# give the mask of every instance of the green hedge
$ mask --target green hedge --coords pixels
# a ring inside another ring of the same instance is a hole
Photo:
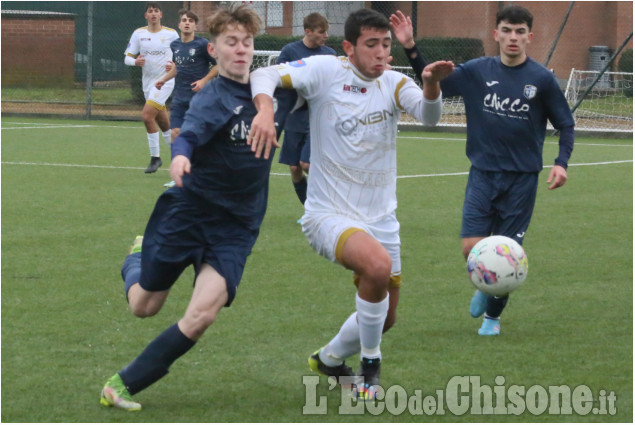
[[[626,49],[622,54],[618,63],[618,72],[633,72],[633,49]],[[624,88],[624,94],[626,97],[633,98],[633,80],[632,76],[626,80],[630,82],[630,86]]]
[[[415,40],[424,57],[430,61],[443,60],[450,60],[457,64],[463,63],[471,59],[484,56],[484,45],[480,39],[470,38],[442,37],[433,37]],[[268,34],[262,34],[255,38],[254,45],[256,50],[272,50],[279,51],[288,43],[301,39],[301,36],[280,36]],[[145,101],[141,85],[141,67],[130,67],[131,85],[132,96],[135,103],[143,104]],[[397,40],[393,40],[391,51],[393,58],[392,65],[399,66],[410,66],[404,51]],[[329,36],[327,46],[332,47],[341,57],[345,54],[342,46],[343,36]],[[632,71],[632,50],[630,50],[631,58],[631,73]],[[202,37],[209,37],[205,34],[198,34]],[[628,53],[625,52],[622,58]]]

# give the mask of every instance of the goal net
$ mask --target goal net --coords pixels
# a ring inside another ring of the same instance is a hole
[[[605,72],[582,100],[582,96],[587,92],[600,73],[600,71],[585,71],[572,69],[565,91],[565,96],[571,108],[581,102],[574,112],[574,116],[576,124],[576,130],[585,130],[615,132],[633,132],[633,74],[622,72]]]

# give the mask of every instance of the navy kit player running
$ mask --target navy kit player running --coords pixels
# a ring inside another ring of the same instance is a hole
[[[308,107],[306,103],[289,115],[285,126],[284,139],[279,158],[279,163],[289,165],[293,186],[300,201],[303,205],[306,199],[307,183],[305,175],[309,171],[310,163],[310,140]],[[303,23],[305,35],[303,39],[292,42],[283,47],[277,61],[277,64],[291,62],[315,55],[336,55],[335,50],[325,45],[328,35],[329,24],[326,18],[319,13],[315,12],[306,16]]]
[[[474,245],[480,240],[492,234],[510,237],[522,244],[532,216],[537,192],[539,174],[543,167],[542,155],[548,119],[559,132],[559,152],[547,181],[550,190],[563,186],[567,179],[566,169],[574,146],[574,121],[568,104],[553,73],[526,55],[526,47],[534,36],[531,32],[533,17],[527,9],[519,6],[509,6],[497,12],[494,38],[499,44],[500,56],[478,58],[456,67],[455,71],[440,83],[444,97],[463,96],[467,120],[467,138],[466,153],[472,164],[465,193],[461,234],[463,255],[466,259]],[[478,333],[482,335],[498,335],[500,331],[500,316],[508,300],[508,296],[492,297],[476,291],[470,303],[470,314],[476,318],[485,315]],[[390,17],[395,34],[403,45],[416,74],[426,64],[412,38],[412,23],[400,11]]]
[[[196,273],[192,297],[183,317],[153,340],[135,360],[108,380],[101,393],[101,404],[132,411],[141,409],[141,405],[130,398],[167,374],[171,364],[191,349],[215,319],[221,308],[232,304],[248,256],[255,242],[266,210],[271,159],[257,158],[246,143],[247,135],[256,111],[251,99],[249,72],[253,57],[253,38],[259,31],[261,23],[256,12],[243,6],[233,9],[218,9],[210,21],[210,52],[218,62],[220,76],[208,84],[193,98],[180,134],[173,144],[173,157],[169,173],[177,184],[160,195],[142,238],[137,239],[122,268],[122,275],[129,304],[135,316],[146,317],[157,314],[167,298],[171,287],[186,267],[193,265]],[[279,105],[274,117],[280,129],[290,105]]]
[[[181,33],[180,39],[174,40],[170,45],[173,55],[173,60],[167,73],[154,84],[160,90],[167,81],[175,78],[174,88],[170,111],[170,126],[172,130],[172,140],[176,139],[182,125],[192,97],[198,92],[213,78],[218,74],[218,69],[214,67],[217,63],[210,55],[207,48],[209,40],[195,35],[196,29],[199,19],[195,13],[186,9],[180,9],[179,14],[180,18],[178,27]]]

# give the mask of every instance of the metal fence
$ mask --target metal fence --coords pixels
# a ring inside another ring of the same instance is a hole
[[[83,118],[139,120],[143,98],[140,94],[140,68],[124,66],[123,54],[132,33],[136,28],[145,26],[145,2],[87,2],[14,1],[2,3],[2,114],[60,115]],[[330,24],[328,44],[342,54],[343,24],[351,11],[364,7],[373,8],[388,16],[399,8],[412,17],[418,44],[430,59],[451,59],[458,63],[483,55],[497,55],[497,47],[492,38],[495,12],[508,2],[408,2],[318,1],[302,2],[246,1],[262,18],[265,27],[254,43],[258,51],[270,51],[273,56],[289,41],[299,39],[303,34],[302,20],[309,13],[318,12],[326,16]],[[594,36],[593,42],[582,41],[593,25],[592,19],[606,19],[598,12],[617,2],[573,2],[525,2],[535,15],[534,31],[536,35],[529,49],[530,56],[554,69],[564,89],[567,84],[571,68],[587,69],[594,64],[589,52],[593,44],[606,44],[606,50],[621,42],[619,33]],[[216,8],[233,2],[187,2],[161,2],[163,13],[162,24],[176,29],[178,21],[177,11],[184,7],[195,11],[203,21]],[[410,72],[402,47],[394,40],[393,47],[393,64],[406,73]],[[630,128],[632,132],[632,101],[624,101],[616,104],[630,106],[630,110],[620,111],[620,115],[630,116]],[[450,109],[460,115],[461,105],[454,99]],[[456,121],[443,121],[443,125],[462,126],[461,118]],[[199,35],[205,36],[204,24],[199,24]],[[620,11],[606,11],[613,16]],[[607,31],[604,24],[598,31]]]

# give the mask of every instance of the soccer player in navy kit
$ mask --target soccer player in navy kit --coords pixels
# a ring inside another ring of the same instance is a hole
[[[229,10],[220,8],[210,20],[210,53],[218,62],[220,76],[208,84],[193,98],[180,134],[173,144],[170,174],[177,184],[160,195],[142,238],[137,239],[121,270],[129,305],[136,316],[147,317],[158,313],[166,299],[172,286],[186,267],[194,265],[196,275],[192,297],[183,317],[152,341],[136,359],[108,380],[101,393],[101,404],[131,411],[140,410],[142,406],[130,397],[146,388],[164,376],[173,362],[190,350],[214,320],[221,308],[232,304],[248,256],[257,238],[267,205],[269,176],[273,155],[263,158],[256,157],[245,142],[256,110],[253,104],[249,82],[249,70],[253,57],[253,38],[260,30],[261,21],[253,10],[243,6]],[[290,105],[279,105],[274,118],[281,129]]]
[[[170,45],[173,55],[173,60],[169,71],[154,84],[159,90],[168,81],[175,77],[175,84],[170,111],[170,126],[172,130],[172,140],[175,140],[178,135],[191,100],[194,95],[198,92],[213,78],[218,74],[218,69],[213,67],[217,64],[207,51],[208,40],[195,35],[196,27],[199,21],[198,16],[193,12],[182,8],[179,12],[180,19],[178,27],[181,33],[180,39],[174,40]]]
[[[454,72],[441,82],[443,97],[462,96],[465,104],[467,121],[467,138],[466,153],[472,164],[465,193],[461,234],[463,255],[466,259],[473,246],[480,240],[492,234],[510,237],[522,244],[530,222],[536,198],[539,174],[543,167],[542,154],[548,119],[559,132],[559,153],[549,174],[547,182],[550,190],[560,187],[567,181],[566,169],[574,146],[574,121],[568,104],[553,73],[526,55],[526,47],[534,36],[531,32],[533,17],[526,8],[511,5],[497,12],[494,38],[499,44],[500,56],[474,59],[456,67]],[[470,303],[470,314],[476,318],[485,315],[478,335],[498,335],[500,331],[500,316],[508,301],[508,296],[495,297],[476,291]],[[403,45],[416,75],[426,63],[417,48],[412,37],[412,23],[400,11],[390,17],[396,36]]]
[[[169,71],[154,84],[159,91],[166,82],[175,78],[174,88],[170,111],[171,140],[175,140],[179,133],[192,97],[198,92],[213,78],[218,75],[218,69],[215,61],[209,54],[207,50],[208,40],[194,35],[199,19],[195,13],[186,9],[180,9],[179,14],[180,18],[178,27],[181,32],[181,37],[170,44],[173,55],[173,61],[168,64]],[[171,188],[174,184],[174,180],[164,185]]]
[[[279,163],[289,165],[293,186],[300,201],[303,205],[306,199],[307,183],[305,175],[309,171],[310,161],[310,141],[308,108],[306,103],[289,115],[285,128],[283,144],[279,156]],[[305,35],[303,39],[292,42],[284,46],[277,60],[277,64],[291,62],[315,55],[336,55],[336,51],[325,45],[328,35],[329,24],[326,18],[315,11],[305,17],[303,23]]]

